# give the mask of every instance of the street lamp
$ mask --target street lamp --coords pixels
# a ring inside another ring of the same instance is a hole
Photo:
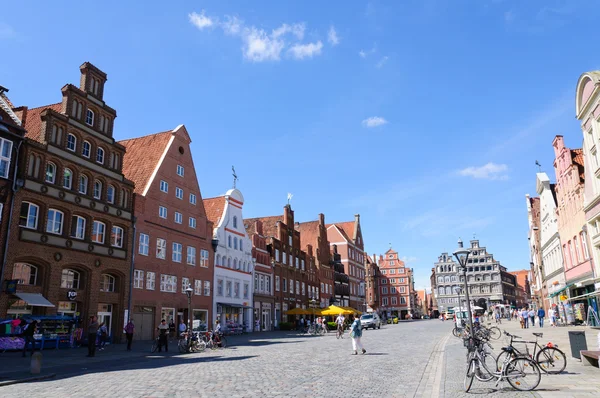
[[[188,343],[187,345],[189,350],[189,348],[191,339],[192,329],[192,314],[191,299],[193,291],[193,290],[189,285],[185,290],[185,292],[188,298],[188,331],[187,336]]]
[[[468,319],[470,330],[471,336],[474,333],[472,317],[470,301],[467,279],[466,275],[467,269],[467,260],[471,252],[463,247],[463,243],[461,239],[459,239],[458,244],[458,248],[453,254],[456,258],[459,263],[460,268],[463,274],[464,280],[464,287],[467,309],[468,315]]]

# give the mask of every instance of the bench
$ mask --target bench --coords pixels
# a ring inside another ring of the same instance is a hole
[[[599,367],[599,363],[600,351],[591,351],[581,350],[580,353],[581,359],[584,367],[585,366],[593,366],[597,368]]]

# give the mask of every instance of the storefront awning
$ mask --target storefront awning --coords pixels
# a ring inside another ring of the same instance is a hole
[[[250,306],[246,306],[238,304],[228,303],[218,303],[216,304],[220,305],[224,307],[239,308],[253,308]]]
[[[573,286],[575,284],[569,284],[557,291],[549,295],[550,298],[552,298],[560,294],[564,291]]]
[[[19,292],[14,294],[21,299],[31,306],[44,307],[56,307],[44,297],[40,294],[34,293],[23,293]]]

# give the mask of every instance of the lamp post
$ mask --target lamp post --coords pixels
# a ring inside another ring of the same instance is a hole
[[[471,335],[473,335],[473,325],[470,300],[467,279],[466,275],[467,269],[467,260],[471,252],[463,247],[463,243],[461,239],[459,239],[458,244],[458,248],[453,254],[456,258],[458,262],[464,278],[464,289],[466,301],[468,315],[468,319],[470,330]]]
[[[189,286],[188,286],[185,291],[188,298],[188,325],[187,342],[187,346],[189,350],[191,340],[192,328],[192,316],[191,299],[193,291],[193,289]]]

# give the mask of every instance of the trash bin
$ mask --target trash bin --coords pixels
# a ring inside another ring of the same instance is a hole
[[[580,355],[580,351],[588,349],[585,335],[585,331],[568,331],[571,350],[571,354],[573,358],[581,359]]]

